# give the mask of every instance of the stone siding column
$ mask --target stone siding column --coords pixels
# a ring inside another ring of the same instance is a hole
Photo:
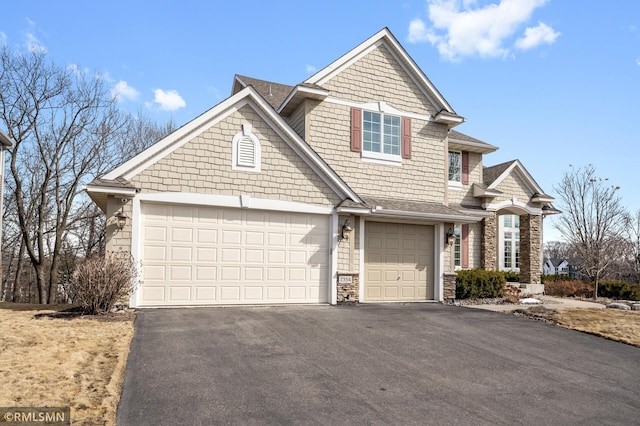
[[[337,304],[355,303],[359,303],[359,273],[344,273],[338,272],[337,295]]]
[[[482,235],[481,258],[481,265],[484,270],[497,270],[497,222],[496,215],[494,212],[491,217],[484,218],[482,222]]]
[[[456,273],[445,273],[443,278],[443,298],[445,302],[447,301],[454,300],[456,295]]]
[[[520,218],[520,283],[535,284],[540,284],[540,265],[541,233],[540,234],[541,219],[541,215],[522,215]]]

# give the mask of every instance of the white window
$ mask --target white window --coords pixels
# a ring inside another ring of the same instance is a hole
[[[363,125],[362,129],[363,149],[363,157],[401,162],[401,121],[400,117],[381,113],[367,111],[363,111]]]
[[[459,151],[448,151],[448,178],[449,184],[457,185],[461,185],[462,179],[462,153]]]
[[[253,172],[261,172],[261,145],[259,140],[252,132],[252,126],[249,124],[242,124],[242,131],[235,135],[233,139],[232,152],[232,169]]]
[[[462,225],[458,224],[454,227],[455,240],[453,253],[454,259],[454,269],[460,269],[462,265],[462,260],[461,256],[462,252]]]
[[[500,269],[503,270],[519,271],[520,251],[520,247],[519,242],[520,238],[519,225],[519,215],[502,215],[500,218],[500,253]]]

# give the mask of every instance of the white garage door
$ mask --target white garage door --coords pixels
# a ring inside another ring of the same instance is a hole
[[[328,302],[329,216],[264,211],[143,203],[141,207],[142,217],[142,281],[139,300],[141,306],[223,304],[312,303]]]
[[[434,300],[434,281],[433,274],[434,256],[433,252],[434,242],[434,226],[373,222],[365,222],[365,301],[401,301]]]

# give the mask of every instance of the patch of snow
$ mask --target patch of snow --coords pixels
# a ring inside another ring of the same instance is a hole
[[[541,300],[534,298],[524,298],[520,300],[521,305],[522,304],[540,304],[542,303]]]

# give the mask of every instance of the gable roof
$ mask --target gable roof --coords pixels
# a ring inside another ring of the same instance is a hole
[[[251,105],[258,113],[287,144],[312,168],[334,192],[344,198],[348,198],[359,202],[360,198],[326,163],[286,122],[256,90],[253,86],[249,85],[148,148],[129,160],[89,184],[86,188],[89,193],[104,193],[110,191],[130,191],[131,187],[129,180],[150,166],[185,144],[193,138],[238,109],[247,104]]]
[[[531,199],[531,201],[537,202],[548,203],[552,202],[556,199],[549,195],[545,194],[543,190],[524,167],[520,161],[517,159],[489,167],[485,167],[483,170],[483,180],[488,190],[495,190],[500,183],[508,176],[513,173],[518,173],[533,192]]]
[[[287,85],[240,75],[236,74],[234,78],[234,83],[232,91],[232,95],[249,86],[252,86],[269,104],[272,108],[277,109],[282,103],[293,89],[295,87]]]
[[[306,80],[304,84],[322,85],[380,45],[384,45],[406,71],[437,111],[436,118],[453,125],[462,123],[465,119],[459,116],[398,41],[387,27],[381,30]]]
[[[449,148],[458,149],[471,152],[484,154],[494,152],[499,148],[495,146],[482,141],[452,129],[449,129]]]

